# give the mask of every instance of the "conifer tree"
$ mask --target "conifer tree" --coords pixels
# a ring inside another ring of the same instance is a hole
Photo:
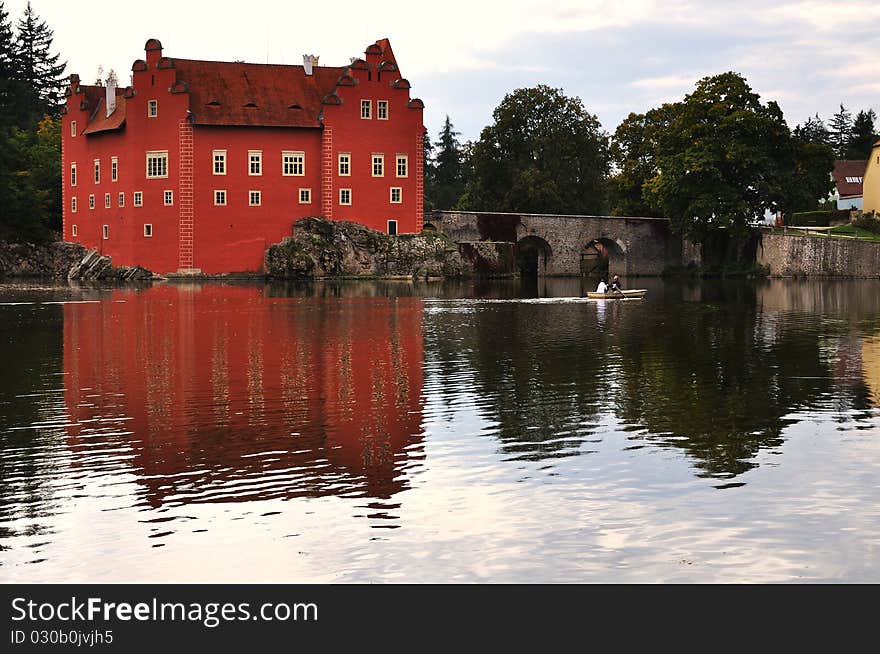
[[[828,145],[830,144],[830,134],[828,129],[817,113],[814,117],[810,117],[801,125],[796,126],[793,132],[794,136],[805,142]]]
[[[433,172],[435,181],[434,198],[435,206],[439,209],[450,209],[455,206],[464,191],[465,181],[463,177],[461,145],[456,137],[461,134],[455,131],[447,114],[443,129],[439,133],[439,140],[435,143],[437,150]]]
[[[853,123],[851,113],[845,109],[844,105],[840,103],[840,108],[838,112],[833,115],[829,123],[830,143],[834,151],[837,158],[841,159],[845,157],[846,150],[851,136]]]
[[[8,13],[5,9],[4,1],[0,0],[0,129],[4,130],[3,136],[7,135],[5,129],[16,123],[17,109],[19,101],[20,91],[19,71],[17,63],[15,48],[15,41]]]
[[[870,158],[873,145],[878,140],[878,136],[876,132],[876,115],[873,109],[859,111],[854,120],[849,141],[847,145],[846,158],[856,160],[864,160]]]
[[[17,35],[15,53],[19,63],[21,79],[28,88],[27,109],[27,119],[34,125],[45,115],[58,117],[66,82],[61,78],[67,63],[59,63],[60,54],[52,54],[53,31],[34,11],[29,1],[24,13],[17,25]]]

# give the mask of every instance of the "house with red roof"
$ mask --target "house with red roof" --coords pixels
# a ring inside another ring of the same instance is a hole
[[[262,272],[265,248],[291,234],[293,221],[309,215],[351,221],[391,234],[421,232],[423,217],[423,102],[410,96],[410,83],[402,77],[388,39],[380,39],[345,66],[321,66],[317,56],[305,55],[301,66],[205,61],[166,57],[160,42],[152,38],[145,44],[145,58],[133,62],[131,86],[119,88],[111,76],[104,85],[81,85],[79,75],[71,75],[62,122],[63,220],[64,238],[111,256],[115,265],[140,265],[158,273],[213,273]]]
[[[835,201],[838,209],[846,210],[853,209],[862,209],[863,203],[863,179],[868,161],[862,160],[835,160],[832,175],[834,188],[829,199]]]

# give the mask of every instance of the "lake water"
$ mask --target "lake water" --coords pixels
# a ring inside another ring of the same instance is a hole
[[[595,301],[582,298],[587,282],[554,279],[537,282],[436,283],[364,282],[304,286],[176,284],[113,288],[0,284],[0,570],[0,582],[15,582],[880,582],[880,281],[669,282],[631,278],[625,286],[649,289],[645,300]]]

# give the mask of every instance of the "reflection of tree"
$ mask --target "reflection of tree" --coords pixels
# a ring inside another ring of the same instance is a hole
[[[776,324],[773,342],[763,339],[761,325],[764,316],[758,313],[753,299],[717,303],[683,304],[668,312],[645,312],[644,322],[618,339],[623,367],[617,408],[623,420],[644,425],[652,435],[670,446],[682,447],[700,462],[696,465],[710,476],[735,476],[754,466],[750,460],[760,448],[780,445],[780,432],[791,420],[784,417],[828,390],[831,383],[828,366],[823,362],[815,334],[806,334],[796,325]]]
[[[0,378],[0,524],[36,518],[45,514],[53,501],[52,470],[55,459],[51,454],[52,445],[59,439],[58,429],[51,429],[51,424],[63,410],[58,388],[63,382],[59,375],[62,346],[60,309],[56,306],[23,305],[14,307],[3,307],[3,318],[0,322],[0,341],[4,370]],[[0,539],[14,535],[6,526],[0,526]],[[41,528],[31,524],[30,533]]]
[[[518,459],[540,459],[577,454],[582,443],[592,432],[599,403],[597,380],[601,363],[593,349],[584,345],[580,338],[582,325],[571,320],[582,321],[595,325],[595,309],[588,304],[551,305],[494,302],[477,305],[473,312],[441,312],[431,315],[426,334],[426,348],[439,374],[450,382],[442,384],[447,390],[456,385],[455,379],[465,367],[475,376],[474,383],[481,407],[487,407],[486,416],[498,422],[498,436],[505,452]],[[462,367],[462,353],[468,360]]]
[[[834,411],[865,405],[862,384],[844,383],[835,367],[848,367],[846,341],[852,326],[848,320],[821,320],[807,311],[764,310],[764,288],[741,284],[703,284],[695,289],[659,283],[649,302],[623,304],[484,302],[466,305],[450,303],[426,318],[426,357],[443,381],[435,386],[451,399],[469,374],[481,416],[493,422],[504,451],[516,458],[540,459],[578,453],[606,406],[636,435],[644,430],[653,444],[680,448],[696,460],[701,476],[734,477],[752,468],[758,450],[780,446],[784,428],[796,420],[799,409]],[[682,303],[682,297],[701,301]]]

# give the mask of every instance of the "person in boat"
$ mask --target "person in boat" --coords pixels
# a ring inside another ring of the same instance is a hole
[[[621,282],[620,284],[619,276],[615,274],[612,279],[610,286],[608,290],[612,292],[622,292]]]
[[[600,280],[596,289],[596,293],[607,293],[609,289],[605,278],[603,276]]]

